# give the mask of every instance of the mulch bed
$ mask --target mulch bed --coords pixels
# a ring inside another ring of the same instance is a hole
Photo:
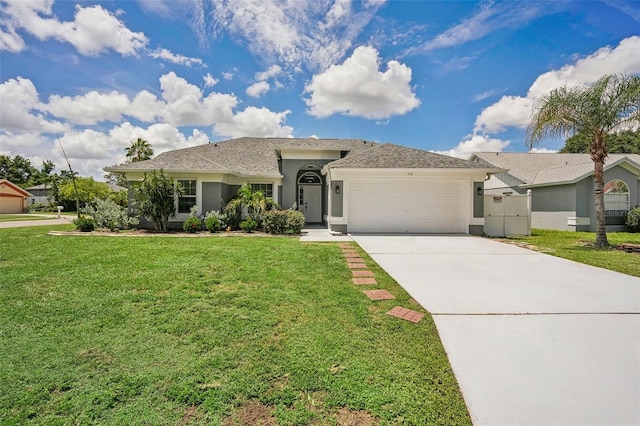
[[[624,251],[628,253],[633,253],[640,254],[640,244],[633,244],[628,243],[624,244],[621,244],[619,248],[619,249]]]
[[[215,237],[292,237],[299,238],[301,235],[276,235],[263,232],[258,232],[246,233],[243,231],[225,231],[214,233],[206,231],[201,231],[193,233],[178,231],[169,231],[165,233],[152,230],[137,229],[122,231],[96,230],[91,232],[71,231],[50,231],[47,235],[62,236],[94,236],[117,237],[185,237],[192,238]]]

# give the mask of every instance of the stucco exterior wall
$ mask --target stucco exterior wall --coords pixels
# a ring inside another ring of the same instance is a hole
[[[571,211],[575,212],[576,208],[576,184],[567,184],[569,185],[564,185],[544,187],[538,187],[532,188],[532,211],[549,212]]]
[[[343,217],[343,203],[344,183],[342,180],[339,180],[331,182],[331,216],[338,217]],[[340,188],[340,192],[338,195],[336,192],[338,186]]]
[[[594,193],[594,177],[590,176],[581,181],[576,185],[579,191],[579,199],[577,216],[590,218],[590,224],[587,230],[594,233],[596,229],[595,194]],[[640,185],[636,175],[620,166],[617,166],[605,171],[603,180],[605,185],[609,181],[617,179],[623,181],[628,185],[630,193],[630,208],[634,207],[640,203]]]
[[[215,210],[222,211],[224,205],[232,199],[236,197],[237,193],[241,186],[242,185],[230,185],[225,183],[213,182],[202,182],[202,207],[201,214],[204,214],[209,211]],[[211,189],[211,193],[206,192]]]
[[[547,229],[559,230],[576,231],[575,227],[568,225],[568,218],[577,216],[575,211],[532,211],[531,220],[532,228]]]
[[[319,166],[320,169],[326,164],[335,160],[333,159],[282,159],[282,173],[284,177],[282,181],[282,200],[279,202],[282,208],[287,209],[297,202],[297,186],[298,172],[305,166],[311,164]],[[327,208],[326,191],[323,191],[323,200],[322,213],[327,215]],[[324,186],[326,183],[325,178],[320,172],[319,170],[308,169],[311,171],[316,171],[322,179]]]

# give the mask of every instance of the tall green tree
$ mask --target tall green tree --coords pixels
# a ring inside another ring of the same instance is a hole
[[[139,138],[138,137],[135,141],[131,141],[130,147],[126,148],[126,155],[128,162],[138,162],[150,159],[153,155],[153,150],[150,143],[143,139]]]
[[[96,199],[104,199],[108,198],[112,192],[110,188],[103,182],[97,182],[91,177],[75,177],[77,191],[77,195],[81,208],[85,206]],[[66,182],[59,186],[59,192],[62,202],[66,206],[71,206],[76,200],[76,193],[75,188],[71,179],[68,179]]]
[[[152,222],[157,230],[163,232],[167,232],[169,219],[176,216],[176,200],[183,192],[181,186],[171,178],[166,176],[161,169],[160,172],[154,171],[150,174],[145,174],[144,178],[142,182],[134,186],[134,198],[136,207],[140,214],[148,220]]]
[[[32,177],[38,174],[38,170],[32,165],[30,160],[19,155],[12,158],[7,155],[0,155],[0,177],[6,179],[19,186],[24,187],[28,187],[31,181]]]
[[[628,130],[610,134],[607,138],[608,154],[640,154],[640,130],[636,131],[630,131]],[[580,133],[570,137],[566,140],[565,145],[560,151],[562,153],[589,153],[590,149],[591,139],[589,135]]]
[[[589,152],[594,164],[594,182],[596,221],[596,246],[604,247],[609,245],[606,233],[603,181],[604,166],[608,153],[608,138],[612,133],[640,125],[640,76],[605,75],[590,86],[563,87],[554,90],[539,99],[535,107],[531,122],[527,130],[527,144],[530,149],[545,137],[567,137],[578,134],[588,135],[590,139]]]

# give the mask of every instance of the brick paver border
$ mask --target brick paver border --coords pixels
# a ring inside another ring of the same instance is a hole
[[[400,306],[396,306],[386,314],[415,323],[419,323],[425,314],[406,308]]]
[[[354,284],[357,285],[373,285],[377,284],[377,281],[373,278],[368,277],[366,278],[354,278],[352,279]]]
[[[364,293],[372,300],[377,301],[395,299],[395,296],[386,290],[376,289],[378,290],[365,290]]]

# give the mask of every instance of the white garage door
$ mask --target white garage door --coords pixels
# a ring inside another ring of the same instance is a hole
[[[397,233],[468,233],[470,186],[466,180],[387,181],[361,181],[349,182],[348,191],[348,232]]]

